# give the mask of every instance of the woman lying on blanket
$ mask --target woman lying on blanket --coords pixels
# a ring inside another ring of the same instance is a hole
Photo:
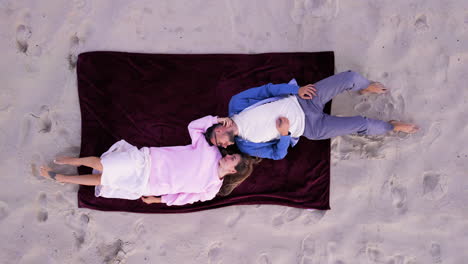
[[[229,119],[209,116],[190,122],[188,129],[193,144],[185,146],[163,147],[144,147],[139,149],[122,140],[111,146],[109,150],[100,157],[88,157],[78,158],[64,157],[53,160],[57,164],[63,164],[75,166],[85,166],[93,168],[93,174],[70,176],[55,173],[49,167],[40,167],[41,175],[59,182],[95,186],[95,195],[110,198],[133,199],[142,199],[146,204],[157,203],[163,203],[167,205],[180,205],[213,199],[217,195],[226,196],[252,173],[253,167],[259,160],[244,154],[235,154],[222,156],[218,148],[207,142],[204,134],[207,129],[218,122],[228,126]]]

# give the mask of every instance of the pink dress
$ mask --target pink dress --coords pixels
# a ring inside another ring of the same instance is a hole
[[[168,205],[181,205],[198,201],[206,201],[214,198],[220,189],[223,182],[218,176],[218,162],[222,158],[221,154],[216,146],[210,146],[204,136],[204,132],[211,126],[217,123],[217,117],[207,116],[191,122],[188,127],[189,133],[193,144],[184,146],[164,147],[150,147],[151,165],[148,188],[148,193],[155,196],[161,196],[162,202]]]
[[[101,155],[101,161],[103,168],[101,179],[101,185],[95,186],[95,195],[109,198],[138,199],[142,196],[161,196],[163,202],[169,205],[181,205],[198,201],[205,201],[214,198],[222,186],[223,181],[218,178],[218,162],[222,157],[217,147],[209,145],[204,136],[205,130],[217,122],[217,118],[212,116],[206,116],[190,123],[188,128],[192,141],[191,145],[184,146],[143,148],[139,149],[123,140],[118,141],[110,147],[108,151]]]

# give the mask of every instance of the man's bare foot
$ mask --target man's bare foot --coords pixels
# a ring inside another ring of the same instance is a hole
[[[77,164],[77,158],[72,157],[68,157],[64,156],[66,157],[57,157],[54,161],[55,164],[66,165],[79,166],[82,164]]]
[[[57,174],[51,170],[52,169],[46,166],[41,166],[40,169],[40,175],[44,177],[45,178],[56,181],[56,176]]]
[[[372,82],[368,87],[364,89],[359,91],[360,94],[382,94],[387,93],[388,89],[382,84],[378,82]]]
[[[413,124],[400,122],[398,121],[393,120],[388,123],[392,124],[394,127],[394,131],[407,133],[410,134],[416,133],[419,129],[419,127]]]

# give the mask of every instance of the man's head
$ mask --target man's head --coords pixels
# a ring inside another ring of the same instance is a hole
[[[205,135],[206,140],[207,140],[210,145],[216,145],[216,146],[225,148],[235,143],[234,140],[234,132],[232,128],[233,127],[226,127],[221,124],[215,124],[206,130]]]

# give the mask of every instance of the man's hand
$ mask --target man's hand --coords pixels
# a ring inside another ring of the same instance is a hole
[[[276,127],[281,136],[285,136],[289,134],[289,126],[290,128],[289,119],[285,117],[280,116],[276,121]]]
[[[141,200],[147,204],[158,203],[162,203],[161,198],[153,196],[143,196],[142,195]]]
[[[232,120],[231,118],[227,117],[218,117],[217,119],[218,123],[219,123],[226,127],[230,127],[231,126],[233,121]]]
[[[317,96],[316,92],[317,92],[316,88],[312,84],[308,84],[308,85],[303,86],[299,88],[298,93],[299,97],[303,99],[311,99],[315,96]]]

